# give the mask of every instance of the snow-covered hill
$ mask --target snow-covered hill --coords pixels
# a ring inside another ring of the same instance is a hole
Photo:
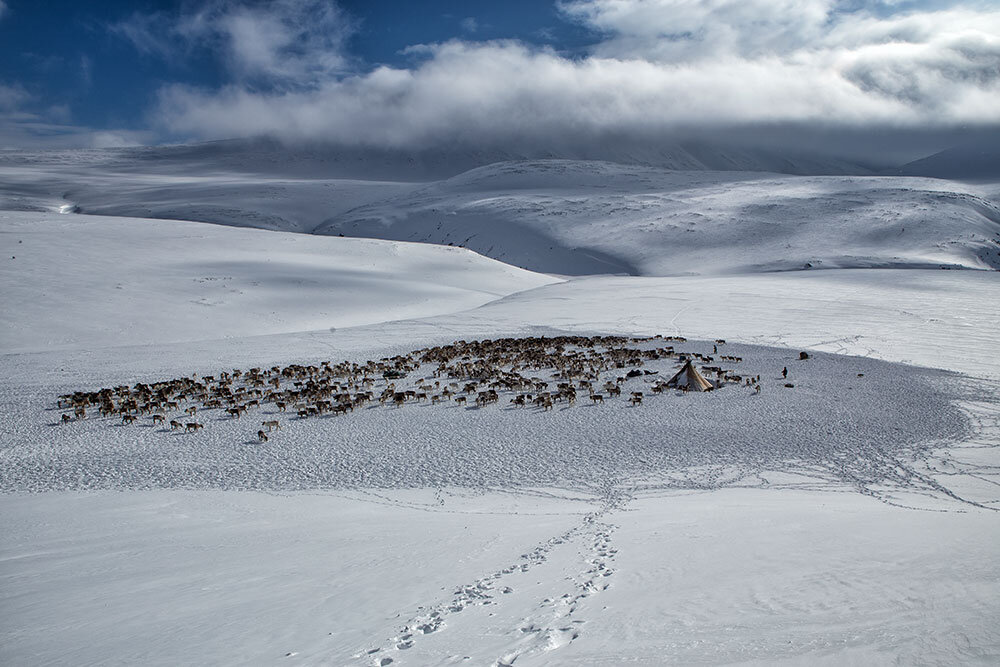
[[[930,177],[945,179],[994,182],[1000,180],[1000,138],[992,141],[981,142],[953,147],[926,157],[910,162],[888,172],[897,175]]]
[[[289,177],[280,172],[310,165],[287,156],[290,165],[248,159],[261,173],[249,174],[219,169],[237,158],[232,154],[203,147],[140,150],[91,164],[92,154],[63,159],[51,154],[35,163],[24,156],[0,165],[0,210],[60,211],[115,216],[193,220],[242,227],[456,245],[529,270],[566,275],[607,274],[668,275],[777,271],[842,267],[937,267],[986,269],[1000,267],[1000,212],[988,186],[919,178],[839,176],[792,176],[746,171],[679,171],[606,162],[555,159],[500,162],[429,183]],[[178,154],[160,163],[142,157],[144,150]]]
[[[236,229],[190,222],[50,214],[0,212],[0,242],[4,258],[0,265],[6,314],[0,332],[0,348],[6,353],[67,348],[75,350],[262,335],[351,326],[470,309],[514,292],[556,282],[552,279],[491,260],[464,249],[372,240],[328,238],[250,229]]]
[[[314,232],[460,245],[506,262],[534,270],[563,274],[625,273],[643,275],[711,274],[834,268],[938,267],[987,269],[1000,267],[1000,209],[996,204],[954,183],[922,179],[855,177],[795,177],[737,172],[676,172],[595,162],[546,161],[490,165],[385,201],[368,204],[332,218]]]

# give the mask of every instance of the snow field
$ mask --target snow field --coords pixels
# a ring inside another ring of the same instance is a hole
[[[4,352],[49,350],[60,347],[81,349],[236,337],[360,325],[394,319],[465,310],[510,293],[547,284],[556,280],[489,260],[464,249],[352,239],[325,239],[296,234],[225,228],[191,222],[27,213],[0,212],[1,241],[4,257],[0,272],[8,315],[1,320],[0,347]]]
[[[994,556],[998,532],[995,512],[948,513],[900,510],[856,495],[787,489],[778,493],[755,489],[727,489],[705,493],[641,494],[629,504],[629,511],[613,515],[616,571],[611,588],[599,597],[600,610],[589,615],[584,641],[521,664],[592,665],[619,663],[780,665],[909,664],[992,664],[1000,655],[995,602],[999,593]]]
[[[752,489],[624,494],[605,502],[559,490],[399,490],[274,494],[168,490],[5,496],[1,545],[5,618],[0,654],[4,662],[139,662],[156,665],[182,662],[376,665],[384,664],[606,664],[610,662],[724,664],[871,664],[894,658],[910,663],[960,662],[985,665],[995,662],[1000,646],[995,622],[995,514],[987,511],[935,512],[903,510],[854,493],[787,488],[780,492]]]
[[[589,508],[584,498],[558,492],[507,494],[454,489],[433,491],[269,494],[208,491],[111,493],[17,494],[4,496],[0,548],[4,564],[0,599],[4,612],[0,633],[0,662],[7,664],[101,664],[111,662],[152,665],[189,664],[350,664],[352,655],[372,648],[406,621],[437,601],[451,598],[456,582],[474,582],[485,574],[521,562],[523,545],[541,543],[578,525]]]

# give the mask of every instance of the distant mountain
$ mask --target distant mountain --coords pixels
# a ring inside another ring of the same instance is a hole
[[[917,176],[970,181],[994,181],[1000,179],[1000,138],[991,142],[968,144],[951,148],[917,160],[885,173],[894,175]]]

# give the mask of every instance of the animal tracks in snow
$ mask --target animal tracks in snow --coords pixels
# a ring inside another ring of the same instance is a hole
[[[586,622],[583,618],[578,618],[581,604],[584,600],[609,588],[614,571],[610,566],[618,551],[611,546],[611,538],[616,526],[598,521],[592,516],[588,517],[591,526],[584,536],[590,543],[586,561],[587,569],[571,579],[574,583],[572,590],[556,598],[547,598],[539,604],[537,612],[526,619],[518,629],[520,636],[515,638],[512,647],[493,663],[494,667],[510,667],[521,657],[528,654],[555,650],[566,646],[582,636]]]
[[[402,626],[396,634],[385,639],[380,646],[359,651],[352,656],[359,664],[388,665],[401,661],[409,650],[421,644],[429,636],[446,630],[450,624],[462,622],[462,613],[470,609],[492,607],[487,616],[497,618],[496,623],[508,623],[500,612],[508,604],[517,618],[516,605],[526,603],[522,595],[517,604],[506,601],[517,597],[517,579],[535,568],[548,564],[555,552],[560,549],[560,561],[566,561],[569,550],[575,548],[578,555],[569,557],[572,569],[559,573],[548,572],[547,581],[563,580],[567,583],[561,594],[528,603],[529,611],[509,627],[492,627],[490,634],[505,637],[506,649],[494,662],[495,667],[511,666],[520,656],[561,648],[578,639],[583,633],[586,622],[581,616],[583,601],[609,588],[614,571],[612,564],[618,551],[612,546],[612,536],[616,527],[603,519],[609,513],[622,507],[621,499],[605,503],[601,509],[585,516],[581,522],[564,533],[550,538],[524,553],[514,562],[471,583],[456,587],[450,600],[424,608]]]

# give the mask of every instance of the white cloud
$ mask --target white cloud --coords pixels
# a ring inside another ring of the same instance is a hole
[[[3,1],[5,0],[0,0],[0,18],[3,18],[7,11],[7,7],[5,2]]]
[[[690,0],[575,0],[561,3],[560,8],[567,16],[602,32],[608,37],[595,51],[598,55],[674,62],[707,59],[736,55],[752,57],[781,53],[800,48],[820,38],[826,21],[834,4],[833,0],[708,0],[699,2]]]
[[[216,35],[232,62],[233,82],[217,91],[174,85],[162,89],[154,116],[160,126],[179,136],[205,138],[266,134],[282,137],[401,147],[447,144],[552,146],[618,138],[640,141],[684,128],[809,124],[822,127],[890,126],[907,128],[1000,125],[1000,11],[991,9],[894,10],[885,1],[845,11],[835,0],[574,0],[558,5],[565,15],[601,33],[601,39],[586,56],[573,58],[513,41],[455,41],[408,50],[422,59],[408,69],[381,67],[365,74],[342,71],[344,38],[305,37],[309,50],[289,50],[292,43],[303,36],[306,3],[284,0],[275,11],[256,4],[249,14],[230,5],[181,20],[190,35]],[[263,90],[247,84],[255,72],[296,83]],[[328,20],[340,26],[341,14],[333,9]]]
[[[474,33],[478,31],[479,26],[477,20],[473,17],[468,17],[463,19],[460,23],[461,28],[464,32],[469,33]]]
[[[32,98],[24,88],[17,84],[11,85],[0,83],[0,111],[10,112],[18,109]]]
[[[113,25],[112,29],[132,42],[140,52],[160,56],[170,60],[182,58],[194,51],[207,50],[221,58],[236,80],[247,84],[289,88],[308,87],[344,73],[348,69],[349,61],[345,54],[344,43],[354,29],[354,24],[336,5],[326,0],[278,0],[242,4],[226,0],[211,0],[195,12],[178,14],[135,14],[127,20]]]

